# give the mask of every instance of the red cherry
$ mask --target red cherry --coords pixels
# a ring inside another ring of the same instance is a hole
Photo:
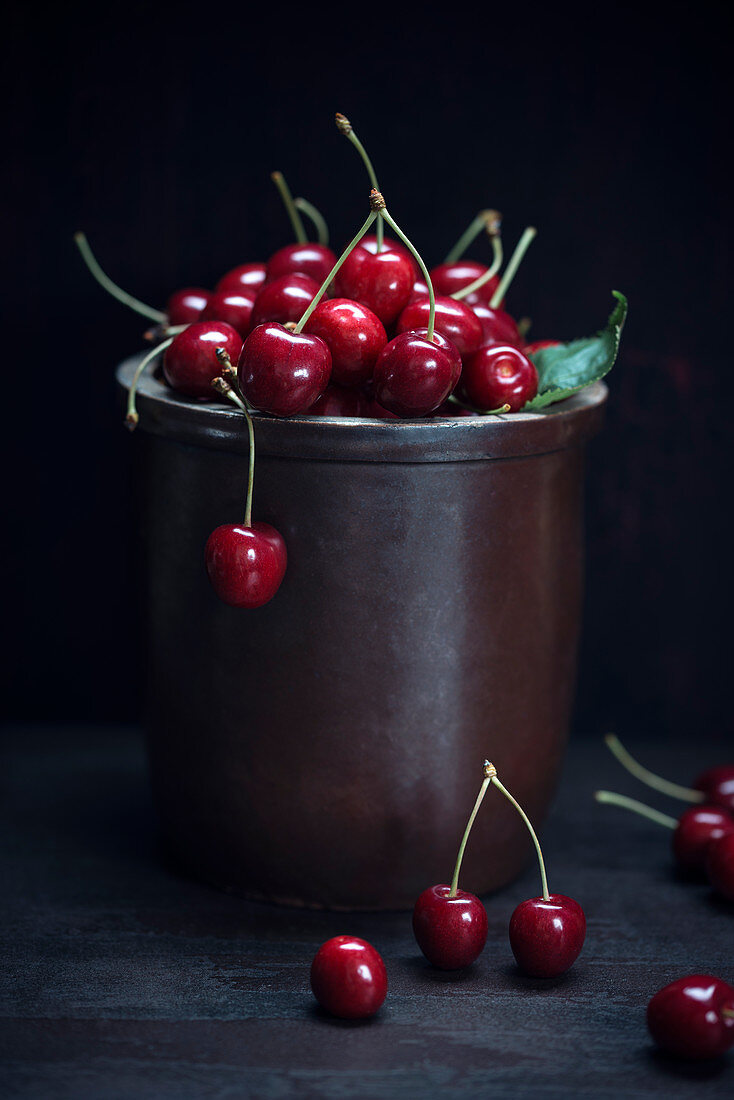
[[[350,387],[349,388],[329,383],[323,393],[310,408],[305,411],[310,415],[359,418],[372,415],[370,399],[360,390]]]
[[[406,257],[395,251],[384,251],[374,254],[360,244],[353,249],[343,264],[335,280],[334,287],[335,296],[355,300],[368,307],[386,327],[391,325],[402,311],[410,296],[414,280],[414,270]]]
[[[540,896],[521,903],[515,910],[510,921],[509,936],[512,950],[519,967],[528,976],[545,978],[558,976],[568,970],[579,956],[585,940],[586,922],[583,910],[575,900],[567,896],[550,894],[548,901]]]
[[[330,939],[320,947],[313,960],[310,974],[311,988],[319,1004],[334,1016],[346,1019],[366,1018],[375,1014],[384,1002],[387,991],[387,975],[383,959],[371,944],[356,937],[342,935]]]
[[[435,329],[432,342],[446,352],[450,357],[452,364],[452,380],[451,389],[453,390],[458,382],[462,371],[462,361],[457,349],[453,343]],[[414,329],[412,334],[428,338],[428,328]]]
[[[722,806],[734,811],[734,765],[720,765],[707,770],[694,781],[693,787],[704,792],[709,802]]]
[[[251,324],[253,329],[269,320],[282,324],[299,321],[306,309],[320,289],[320,284],[308,276],[300,274],[289,274],[281,277],[265,285],[258,294],[252,312]]]
[[[319,336],[328,346],[332,357],[332,381],[343,386],[359,386],[371,378],[378,355],[387,343],[387,337],[383,324],[373,312],[363,305],[349,299],[334,298],[319,303],[304,327],[303,331]]]
[[[169,298],[166,304],[165,311],[168,325],[173,326],[190,323],[199,320],[211,297],[211,292],[202,288],[188,287],[174,292]]]
[[[216,354],[217,347],[223,347],[233,362],[237,362],[242,346],[242,338],[229,324],[216,321],[192,323],[183,331],[176,335],[164,354],[162,367],[165,379],[173,389],[190,397],[205,398],[213,397],[212,381],[221,373],[221,366]]]
[[[206,568],[214,590],[223,602],[237,608],[254,609],[268,602],[276,593],[286,572],[287,556],[285,542],[277,530],[267,523],[255,522],[251,526],[237,525],[223,525],[216,528],[208,538],[205,550]]]
[[[384,235],[383,242],[382,251],[388,251],[393,252],[407,259],[410,264],[415,276],[419,276],[420,271],[419,267],[412,254],[401,242]],[[360,240],[360,246],[364,248],[371,253],[376,254],[378,248],[376,235],[367,234]]]
[[[314,243],[297,243],[283,247],[272,255],[267,265],[266,277],[269,282],[286,275],[297,273],[309,276],[320,285],[326,278],[336,262],[336,256],[327,246]]]
[[[656,993],[647,1005],[647,1026],[655,1042],[668,1053],[681,1058],[700,1060],[722,1056],[734,1043],[734,987],[716,977],[696,974],[677,979]]]
[[[450,886],[442,884],[430,887],[423,891],[416,902],[413,914],[413,930],[419,947],[430,963],[439,969],[454,970],[467,967],[479,957],[487,940],[488,924],[486,911],[478,896],[458,889],[454,897],[450,896]]]
[[[407,332],[398,336],[386,345],[378,357],[374,372],[375,397],[379,404],[390,411],[405,417],[419,417],[427,415],[440,405],[450,393],[453,386],[455,371],[454,357],[438,344],[412,332]]]
[[[206,321],[212,320],[225,322],[235,329],[243,339],[248,335],[251,327],[251,319],[257,291],[253,289],[248,290],[243,287],[236,291],[216,291],[212,294],[208,303],[201,316],[201,320]]]
[[[515,346],[527,353],[523,339],[518,329],[514,318],[503,310],[493,308],[484,304],[478,304],[472,307],[482,326],[482,344],[491,343]]]
[[[482,326],[474,311],[463,303],[444,296],[436,296],[435,329],[455,346],[462,359],[478,349],[482,341]],[[429,297],[415,299],[402,311],[398,319],[397,332],[402,333],[426,327],[429,319],[430,307]]]
[[[706,850],[705,867],[707,876],[713,888],[721,895],[730,901],[734,902],[734,828],[733,830],[711,840]]]
[[[259,288],[264,284],[266,276],[266,265],[259,262],[251,262],[239,266],[226,273],[215,286],[217,292],[229,292],[236,293],[244,287],[250,290]]]
[[[488,266],[475,261],[463,259],[452,263],[445,263],[437,266],[430,271],[435,293],[441,295],[450,296],[462,290],[488,271]],[[499,276],[495,275],[486,282],[479,290],[472,293],[462,300],[468,305],[472,306],[476,303],[489,303],[499,283]]]
[[[699,871],[705,868],[708,847],[712,841],[727,834],[734,832],[734,816],[722,807],[711,805],[699,805],[686,810],[679,819],[672,836],[673,850],[676,860],[683,869],[690,871]]]
[[[427,284],[420,278],[414,282],[410,297],[407,304],[410,305],[415,301],[429,295],[429,293]]]
[[[485,345],[465,361],[462,376],[462,385],[471,403],[482,409],[496,409],[508,403],[512,412],[518,411],[536,395],[538,386],[537,370],[531,361],[516,348],[508,345]]]
[[[545,340],[539,340],[526,344],[523,349],[525,354],[529,356],[543,349],[551,347],[561,346],[561,342],[557,340],[547,339]]]
[[[270,322],[254,328],[243,345],[238,366],[239,385],[244,397],[257,409],[278,416],[290,416],[308,410],[325,389],[329,380],[331,368],[331,355],[324,341],[314,335],[290,332],[278,323]]]

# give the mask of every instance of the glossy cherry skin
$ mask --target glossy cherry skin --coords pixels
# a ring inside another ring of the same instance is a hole
[[[390,251],[402,256],[408,260],[416,277],[419,275],[419,267],[412,254],[402,243],[388,236],[383,236],[383,251]],[[360,240],[360,246],[373,254],[377,254],[377,237],[373,234],[367,234]]]
[[[174,326],[190,323],[199,320],[211,297],[211,292],[202,288],[189,287],[178,290],[171,295],[166,304],[165,311],[168,324]]]
[[[360,386],[371,378],[378,355],[387,343],[387,336],[383,324],[375,314],[365,306],[352,300],[343,298],[335,298],[319,303],[302,331],[319,336],[328,345],[332,358],[332,381],[342,386]]]
[[[235,329],[222,321],[193,322],[183,331],[176,335],[164,354],[162,368],[165,379],[172,388],[186,396],[200,398],[212,398],[216,396],[211,383],[222,371],[215,349],[223,347],[233,363],[237,363],[242,347],[242,339]]]
[[[296,273],[304,274],[314,279],[320,287],[335,264],[337,257],[327,246],[315,243],[296,243],[281,248],[272,255],[267,264],[266,279],[270,282],[285,275]]]
[[[700,1060],[722,1056],[734,1043],[734,987],[716,977],[697,974],[677,979],[656,993],[647,1005],[647,1026],[655,1042],[668,1053],[681,1058]]]
[[[583,910],[574,899],[561,895],[550,895],[549,901],[537,897],[521,903],[515,910],[511,918],[509,929],[509,937],[512,950],[518,965],[523,972],[532,977],[548,978],[557,976],[567,971],[579,956],[585,940],[586,922]]]
[[[307,411],[327,387],[331,370],[331,357],[328,347],[318,336],[292,333],[278,323],[270,322],[254,328],[243,345],[238,366],[239,385],[243,395],[257,409],[278,416],[288,416]]]
[[[454,385],[455,367],[453,356],[439,345],[416,333],[408,332],[400,335],[388,343],[379,356],[375,366],[374,375],[375,398],[382,407],[402,417],[421,417],[427,415],[439,406],[450,393]]]
[[[546,348],[561,346],[561,342],[557,340],[549,339],[539,340],[525,344],[523,349],[525,354],[529,356]]]
[[[274,597],[282,581],[287,567],[287,552],[284,540],[277,530],[268,524],[256,522],[250,528],[243,525],[223,525],[215,529],[208,538],[205,550],[206,569],[215,592],[224,603],[236,608],[253,609],[263,605]]]
[[[525,349],[524,341],[513,317],[500,308],[493,308],[485,304],[478,304],[471,307],[479,319],[482,327],[482,344],[493,343],[515,346],[523,350]]]
[[[451,389],[453,390],[458,382],[462,371],[462,361],[458,351],[451,341],[435,329],[432,342],[445,351],[450,358],[452,363],[452,380]],[[427,328],[414,329],[414,334],[425,338],[429,337]]]
[[[435,293],[450,296],[462,290],[488,271],[488,266],[475,261],[463,259],[450,264],[442,264],[430,270]],[[476,291],[463,300],[469,305],[481,302],[489,303],[499,283],[499,276],[495,275]]]
[[[707,876],[713,888],[722,896],[728,900],[734,902],[734,830],[710,841],[706,852],[705,867]]]
[[[216,291],[212,294],[208,303],[201,316],[201,320],[205,321],[212,320],[225,322],[235,329],[243,339],[248,335],[251,329],[251,321],[254,304],[257,292],[253,289],[247,290],[244,287],[237,291]]]
[[[266,265],[259,262],[251,262],[239,266],[226,273],[215,286],[216,291],[225,293],[229,292],[236,293],[244,287],[248,290],[258,290],[264,284],[266,277]]]
[[[537,394],[538,376],[534,364],[517,348],[507,345],[484,345],[464,362],[462,377],[462,386],[470,402],[480,409],[496,409],[508,403],[512,412],[518,411]]]
[[[726,834],[734,832],[734,815],[722,807],[711,805],[696,805],[685,811],[681,816],[673,833],[672,842],[675,859],[681,868],[688,871],[699,871],[705,868],[708,846],[714,840]]]
[[[375,948],[366,941],[356,937],[342,935],[330,939],[320,947],[312,962],[310,976],[311,988],[319,1004],[334,1016],[345,1019],[359,1019],[374,1015],[384,1002],[387,992],[387,974],[383,960]]]
[[[486,943],[488,927],[486,910],[480,899],[473,894],[458,890],[455,897],[450,898],[450,885],[441,884],[426,888],[416,901],[413,914],[413,929],[418,946],[431,964],[439,969],[455,970],[467,967],[479,957]]]
[[[369,398],[360,390],[353,387],[345,387],[329,383],[323,393],[306,412],[310,415],[359,418],[371,416],[371,403]]]
[[[708,801],[734,811],[734,765],[721,765],[709,769],[696,778],[693,784],[694,788],[703,791],[706,795]]]
[[[252,311],[251,324],[253,329],[269,320],[284,324],[291,322],[298,322],[320,288],[320,284],[308,276],[296,273],[283,276],[265,285],[259,292]]]
[[[406,257],[395,251],[384,251],[374,254],[360,244],[350,252],[334,281],[334,296],[355,300],[368,307],[385,326],[390,326],[400,314],[410,297],[414,280],[413,268]]]
[[[462,360],[478,349],[482,341],[482,330],[481,323],[471,308],[449,297],[436,296],[435,329],[454,344]],[[430,304],[428,296],[412,301],[400,314],[397,324],[397,333],[402,333],[428,327]]]

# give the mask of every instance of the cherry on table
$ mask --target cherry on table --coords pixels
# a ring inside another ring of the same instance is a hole
[[[224,274],[216,285],[215,291],[226,293],[236,293],[245,287],[247,291],[260,289],[266,280],[266,267],[264,263],[258,262],[250,262],[238,266]]]
[[[279,589],[287,567],[287,552],[285,543],[279,532],[268,523],[256,522],[249,526],[230,524],[218,526],[208,538],[205,551],[207,573],[217,595],[225,603],[235,608],[255,609],[270,601]]]
[[[201,321],[220,321],[225,322],[235,329],[243,339],[250,333],[252,314],[257,291],[251,288],[242,287],[234,291],[216,291],[211,295],[208,303],[201,316]]]
[[[387,993],[387,974],[383,960],[375,948],[365,940],[353,936],[339,935],[325,942],[318,950],[312,962],[310,974],[311,988],[318,1003],[331,1014],[342,1019],[358,1019],[370,1017],[381,1008]]]
[[[515,320],[510,314],[499,308],[493,308],[488,305],[480,303],[472,306],[473,311],[478,318],[482,327],[482,344],[491,343],[515,346],[529,354]]]
[[[550,894],[548,898],[538,897],[530,899],[517,906],[511,918],[509,929],[510,945],[519,967],[526,974],[533,977],[545,978],[557,976],[568,970],[579,956],[585,940],[586,922],[583,909],[574,899],[563,895]]]
[[[319,284],[309,276],[295,273],[283,276],[263,286],[256,297],[252,312],[251,323],[253,329],[260,325],[269,321],[277,322],[282,325],[299,321],[306,309],[319,291]]]
[[[450,341],[456,348],[462,360],[479,348],[482,340],[482,329],[480,321],[472,309],[464,304],[449,297],[437,295],[435,310],[435,329]],[[430,313],[430,301],[427,296],[410,302],[400,314],[397,324],[397,332],[402,333],[427,327]]]
[[[518,411],[537,394],[538,376],[535,366],[518,348],[508,345],[485,344],[465,361],[461,379],[463,389],[471,403],[482,409],[495,409],[507,404],[511,412]]]
[[[304,332],[318,335],[327,345],[331,353],[332,363],[332,381],[342,386],[360,386],[371,378],[377,358],[387,342],[387,336],[382,321],[369,309],[360,303],[344,298],[333,298],[319,303],[303,328]]]
[[[187,324],[204,319],[202,316],[212,296],[212,292],[202,288],[194,287],[187,287],[176,291],[169,297],[166,303],[165,311],[168,325],[173,326]]]
[[[271,256],[267,264],[266,275],[267,282],[271,282],[280,277],[296,273],[306,275],[321,284],[335,265],[337,256],[325,245],[309,242],[290,244],[280,249]]]
[[[278,323],[271,322],[257,326],[246,339],[239,358],[238,375],[241,392],[248,402],[257,409],[278,416],[288,416],[307,411],[324,391],[329,381],[331,370],[331,357],[328,347],[320,337],[311,334],[291,332]]]
[[[714,803],[734,811],[734,765],[719,765],[709,769],[700,775],[694,780],[693,789],[702,792],[708,802]]]
[[[675,858],[680,867],[688,871],[700,871],[705,869],[709,846],[714,841],[726,835],[734,833],[734,815],[722,807],[704,804],[686,809],[679,819],[673,833],[672,844]]]
[[[464,289],[488,271],[488,266],[482,263],[470,260],[462,259],[452,263],[445,263],[432,268],[430,272],[435,292],[441,295],[450,296]],[[477,291],[463,299],[469,306],[475,303],[490,301],[499,284],[499,276],[494,275]]]
[[[407,303],[411,293],[415,277],[413,268],[406,256],[394,251],[371,252],[360,243],[351,252],[342,265],[334,281],[334,294],[339,297],[354,300],[368,307],[385,326],[390,326],[397,318]]]
[[[391,340],[380,353],[374,368],[374,387],[376,400],[384,408],[403,417],[421,417],[429,414],[445,400],[453,388],[456,376],[455,355],[435,341],[413,332],[406,332]]]
[[[197,398],[212,398],[212,381],[222,372],[217,353],[217,347],[224,348],[232,361],[237,362],[242,346],[242,340],[238,332],[230,325],[217,321],[193,322],[175,336],[164,354],[162,368],[166,380],[173,389],[187,396]]]
[[[707,848],[705,860],[705,868],[708,879],[715,891],[728,900],[734,902],[734,828],[732,830],[712,839]]]
[[[680,1058],[699,1060],[721,1057],[734,1043],[734,988],[720,978],[709,975],[694,974],[675,980],[654,995],[647,1006],[647,1026],[655,1042],[668,1053]]]

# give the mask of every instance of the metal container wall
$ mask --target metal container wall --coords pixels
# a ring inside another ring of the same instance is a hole
[[[242,415],[228,407],[190,403],[146,377],[138,399],[146,501],[150,630],[148,740],[156,803],[167,842],[178,863],[196,876],[236,893],[293,904],[364,909],[410,907],[427,884],[450,881],[458,844],[482,777],[485,756],[537,823],[548,809],[563,756],[573,692],[582,589],[583,446],[600,425],[606,391],[600,383],[542,414],[446,420],[396,421],[254,418],[257,448],[253,518],[274,524],[287,541],[289,560],[285,581],[272,602],[252,612],[220,604],[206,578],[202,548],[215,525],[242,520],[247,476],[247,432]],[[468,847],[460,884],[476,893],[491,891],[516,876],[531,851],[524,825],[506,801],[490,789]],[[119,381],[126,386],[137,359],[120,366]]]

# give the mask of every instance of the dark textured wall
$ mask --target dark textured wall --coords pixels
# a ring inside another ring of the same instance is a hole
[[[514,11],[390,11],[378,19],[363,7],[346,11],[257,16],[185,4],[155,9],[134,4],[93,11],[17,9],[6,28],[6,235],[12,244],[3,297],[7,317],[5,442],[10,444],[5,577],[10,613],[9,705],[16,717],[131,718],[139,707],[139,689],[122,678],[139,667],[129,444],[114,407],[113,364],[139,346],[140,321],[102,293],[83,270],[70,242],[73,230],[84,227],[105,265],[120,283],[156,305],[181,283],[209,284],[234,263],[265,256],[290,237],[267,173],[276,167],[327,212],[337,242],[363,220],[366,188],[360,165],[331,122],[335,108],[349,114],[373,155],[391,210],[432,262],[440,259],[478,206],[500,207],[510,244],[530,221],[541,231],[512,294],[511,307],[534,318],[536,335],[582,336],[603,322],[614,286],[629,294],[631,308],[623,355],[612,377],[608,429],[590,451],[588,600],[577,719],[579,729],[647,727],[679,730],[729,723],[725,625],[731,620],[728,441],[724,426],[728,347],[729,181],[721,162],[730,85],[724,4],[668,5],[664,20],[626,3],[601,9],[515,7]]]

